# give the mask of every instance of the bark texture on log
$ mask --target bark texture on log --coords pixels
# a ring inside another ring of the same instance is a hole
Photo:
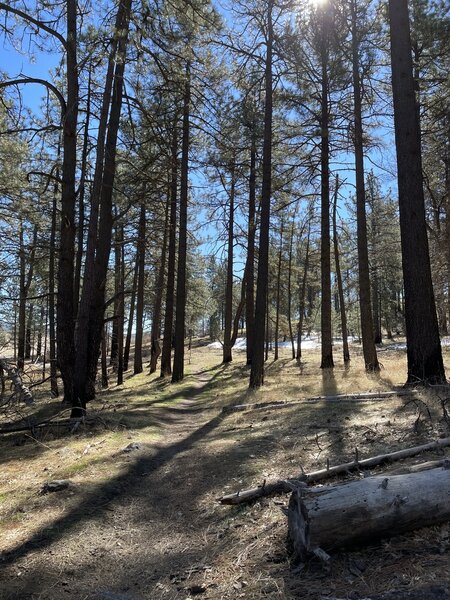
[[[33,396],[30,390],[23,382],[20,373],[18,369],[12,366],[5,360],[1,359],[0,362],[0,367],[3,373],[2,375],[2,379],[10,379],[13,385],[14,389],[14,393],[18,395],[19,400],[25,402],[25,404],[32,404],[34,400]]]
[[[348,547],[424,527],[444,522],[450,519],[450,470],[445,467],[417,473],[392,476],[377,476],[344,484],[309,491],[295,490],[291,496],[288,513],[288,534],[295,556],[302,561],[314,554],[324,555],[328,552],[340,547]]]

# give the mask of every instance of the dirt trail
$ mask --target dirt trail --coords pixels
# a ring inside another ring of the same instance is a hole
[[[65,515],[49,529],[42,531],[3,559],[1,579],[8,589],[0,588],[0,597],[10,600],[68,598],[85,599],[136,600],[144,598],[188,598],[190,587],[199,592],[205,571],[209,573],[216,551],[208,533],[210,522],[196,496],[198,492],[204,494],[209,485],[215,487],[215,459],[207,450],[208,436],[220,424],[222,417],[218,410],[207,410],[199,407],[198,398],[212,377],[202,372],[196,378],[193,391],[179,404],[170,410],[162,441],[152,449],[139,450],[131,454],[125,472],[105,485],[97,486],[82,496],[76,509]]]
[[[398,405],[386,399],[382,418],[372,402],[364,414],[364,425],[359,425],[354,406],[306,407],[264,415],[224,415],[217,404],[203,399],[217,383],[218,370],[195,372],[184,398],[174,406],[153,409],[161,418],[162,438],[120,458],[122,470],[106,482],[92,484],[76,492],[75,501],[52,525],[38,532],[3,558],[0,564],[0,599],[5,600],[163,600],[259,598],[282,599],[304,598],[310,600],[357,598],[383,599],[382,592],[413,585],[419,589],[416,596],[396,594],[395,599],[447,598],[450,541],[448,527],[374,546],[360,553],[336,554],[332,573],[326,573],[320,565],[313,565],[300,576],[290,571],[285,544],[286,526],[280,509],[287,498],[264,500],[251,506],[233,508],[221,506],[214,500],[223,493],[253,483],[259,476],[290,475],[289,468],[297,472],[300,456],[306,469],[325,459],[318,448],[328,442],[335,458],[354,447],[366,443],[366,452],[373,452],[377,442],[382,448],[392,442],[393,418],[384,429],[372,423],[398,411]],[[335,428],[326,433],[310,432],[308,424],[332,422],[348,427],[348,434],[337,435]]]

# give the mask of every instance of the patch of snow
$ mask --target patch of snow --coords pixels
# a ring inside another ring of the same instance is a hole
[[[247,342],[246,338],[237,338],[235,343],[234,348],[236,350],[246,350],[247,346]]]
[[[207,348],[216,349],[220,349],[224,346],[218,340],[207,345]]]
[[[320,349],[321,345],[320,341],[320,337],[316,335],[313,335],[308,337],[303,338],[301,344],[302,349],[306,350],[311,349]],[[382,350],[406,350],[406,342],[400,342],[396,343],[389,343],[378,349]],[[233,350],[240,351],[245,351],[247,347],[246,338],[241,337],[236,339],[236,340]],[[216,349],[222,349],[223,345],[220,341],[216,341],[207,345],[207,348]],[[291,340],[278,343],[279,348],[291,348]],[[348,343],[360,343],[360,338],[353,336],[348,336]],[[441,338],[441,346],[450,346],[450,337]],[[342,338],[333,338],[333,345],[342,345],[343,343]],[[294,348],[297,349],[297,342],[295,338],[294,343]]]

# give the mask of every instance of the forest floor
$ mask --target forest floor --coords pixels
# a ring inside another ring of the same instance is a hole
[[[406,376],[406,353],[386,347],[379,353],[383,368],[379,377],[365,375],[358,345],[352,346],[352,364],[347,370],[339,360],[332,374],[319,370],[319,354],[311,350],[299,367],[284,349],[278,362],[268,361],[264,390],[249,392],[244,353],[236,352],[233,364],[221,365],[220,351],[200,344],[188,354],[185,380],[176,386],[147,374],[128,376],[124,384],[102,392],[89,408],[91,419],[77,432],[70,434],[66,425],[54,425],[35,432],[0,435],[0,599],[5,600],[75,600],[276,599],[427,599],[450,598],[450,524],[419,530],[355,550],[334,552],[330,571],[314,560],[299,574],[291,568],[286,546],[287,521],[281,509],[288,503],[284,495],[237,507],[223,506],[216,499],[224,494],[258,485],[265,480],[289,477],[320,468],[353,459],[356,447],[361,458],[416,445],[450,435],[447,423],[443,420],[441,402],[449,390],[441,390],[441,395],[424,391],[410,397],[396,396],[386,399],[303,402],[277,410],[222,411],[223,407],[250,402],[296,401],[313,396],[331,396],[341,393],[398,390]],[[31,409],[15,409],[1,419],[0,425],[23,418],[28,411],[38,422],[63,409],[42,390]],[[63,491],[42,494],[42,485],[54,479],[70,479],[71,485]],[[419,463],[443,455],[431,452],[402,463]],[[400,467],[398,463],[372,471],[382,472]],[[445,348],[445,363],[450,373],[450,352]]]

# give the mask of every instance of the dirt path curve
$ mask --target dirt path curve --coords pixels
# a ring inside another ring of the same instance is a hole
[[[211,561],[217,553],[211,539],[217,536],[211,530],[211,520],[205,516],[205,509],[196,497],[215,487],[215,471],[223,471],[223,464],[214,464],[221,459],[208,452],[208,441],[223,418],[220,412],[202,407],[198,398],[213,379],[207,372],[200,372],[195,375],[188,397],[168,411],[162,440],[151,449],[138,450],[130,455],[127,467],[121,475],[84,493],[75,509],[64,515],[50,528],[40,532],[3,559],[2,569],[8,578],[8,589],[0,590],[0,597],[10,600],[42,599],[126,600],[188,598],[191,592],[201,592],[205,573],[212,571]]]

